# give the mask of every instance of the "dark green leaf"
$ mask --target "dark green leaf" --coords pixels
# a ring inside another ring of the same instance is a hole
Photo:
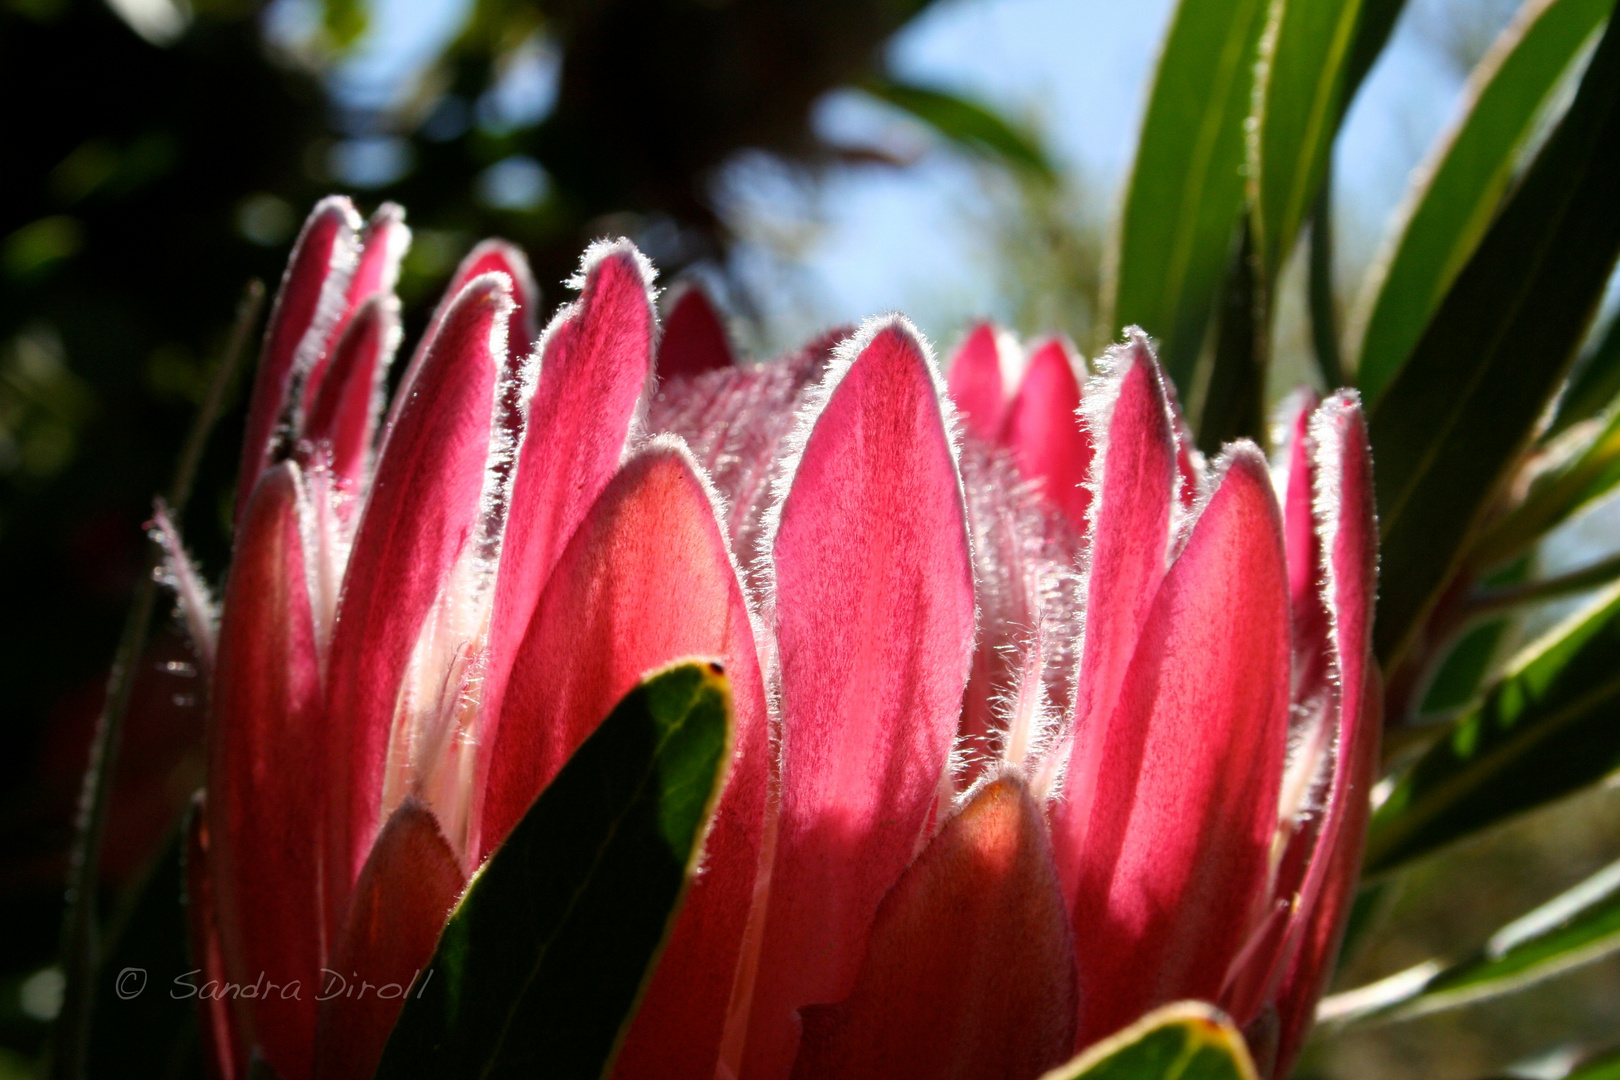
[[[1334,251],[1333,232],[1332,166],[1330,160],[1310,221],[1307,298],[1313,349],[1324,385],[1331,388],[1347,385],[1339,342],[1339,325],[1333,276]]]
[[[1245,205],[1243,120],[1249,111],[1253,65],[1265,9],[1264,0],[1180,0],[1166,40],[1148,104],[1105,286],[1105,323],[1111,335],[1127,325],[1139,325],[1158,340],[1160,361],[1186,397],[1191,393],[1193,372],[1230,257],[1233,228]]]
[[[1615,585],[1521,653],[1476,708],[1462,716],[1398,783],[1372,817],[1365,863],[1367,873],[1381,873],[1520,812],[1538,806],[1599,780],[1620,763],[1620,585]]]
[[[176,980],[198,966],[189,960],[186,915],[183,899],[183,828],[170,839],[137,894],[110,931],[110,947],[100,964],[87,1058],[87,1076],[94,1078],[174,1078],[202,1076],[202,1062],[199,1050],[195,999],[171,996]],[[190,986],[201,982],[200,976],[191,976]]]
[[[1580,358],[1560,405],[1554,433],[1564,430],[1571,424],[1590,418],[1620,397],[1620,312],[1610,317],[1604,331],[1590,351]]]
[[[1204,453],[1213,455],[1227,442],[1242,436],[1262,440],[1264,432],[1265,348],[1267,336],[1262,329],[1259,292],[1247,218],[1237,226],[1237,238],[1222,288],[1212,363],[1196,414],[1198,446]]]
[[[1356,40],[1361,0],[1272,0],[1261,45],[1247,157],[1256,250],[1265,284],[1275,282],[1324,179],[1342,110],[1347,69]]]
[[[1386,243],[1386,254],[1376,262],[1364,282],[1353,336],[1359,340],[1357,377],[1365,402],[1374,403],[1412,350],[1446,292],[1490,224],[1531,137],[1569,67],[1612,8],[1615,0],[1538,0],[1525,8],[1470,77],[1465,118],[1415,175],[1417,180]]]
[[[406,1004],[385,1051],[378,1078],[533,1076],[595,1078],[603,1074],[663,942],[696,861],[702,831],[722,784],[729,745],[729,693],[725,677],[709,663],[683,663],[649,676],[624,699],[573,756],[471,883],[443,931],[430,967]]]
[[[1355,39],[1345,74],[1344,102],[1348,104],[1383,50],[1404,7],[1405,0],[1363,0]]]
[[[869,93],[910,114],[950,141],[978,153],[990,156],[1048,181],[1055,180],[1055,171],[1037,137],[982,104],[943,90],[887,79],[874,79],[862,85]]]
[[[1398,1019],[1443,1010],[1502,994],[1599,959],[1620,949],[1620,865],[1619,861],[1498,931],[1476,954],[1450,966],[1431,961],[1371,985],[1337,995],[1321,1003],[1320,1018],[1348,1023],[1377,1018]]]
[[[1388,671],[1400,659],[1463,555],[1463,547],[1522,453],[1584,335],[1620,248],[1620,77],[1620,33],[1611,26],[1600,42],[1571,106],[1449,290],[1408,361],[1371,412],[1370,433],[1377,469],[1382,541],[1381,594],[1375,634],[1376,652]]]
[[[1211,1006],[1191,1001],[1168,1005],[1149,1014],[1125,1030],[1090,1047],[1072,1061],[1047,1073],[1043,1080],[1256,1080],[1256,1071],[1242,1037],[1226,1016]]]

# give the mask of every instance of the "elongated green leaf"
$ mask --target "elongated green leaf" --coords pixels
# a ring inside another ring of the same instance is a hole
[[[1272,0],[1260,49],[1247,152],[1250,192],[1257,253],[1267,287],[1275,281],[1314,202],[1326,172],[1345,99],[1346,75],[1357,38],[1361,0]]]
[[[1590,418],[1620,397],[1620,312],[1610,317],[1605,330],[1590,351],[1581,357],[1561,402],[1553,434],[1559,433],[1572,424]]]
[[[1489,225],[1514,174],[1526,142],[1530,139],[1566,71],[1613,7],[1614,0],[1532,0],[1502,35],[1470,78],[1463,121],[1431,153],[1397,217],[1383,253],[1365,278],[1351,330],[1360,357],[1356,377],[1365,401],[1374,403],[1416,344],[1432,314]]]
[[[1168,1005],[1151,1013],[1119,1033],[1087,1049],[1070,1062],[1047,1073],[1043,1080],[1256,1080],[1256,1070],[1242,1036],[1222,1012],[1205,1003],[1189,1001]]]
[[[1451,649],[1432,678],[1419,709],[1420,713],[1440,714],[1452,712],[1474,702],[1489,676],[1498,669],[1499,662],[1516,649],[1516,635],[1510,636],[1513,626],[1512,619],[1504,617],[1482,621],[1463,635]],[[1521,587],[1533,573],[1535,560],[1527,556],[1514,561],[1481,583],[1494,592]]]
[[[975,152],[988,155],[1048,181],[1055,180],[1055,171],[1038,138],[984,105],[948,91],[889,79],[873,79],[862,85],[868,92],[917,118],[950,141]]]
[[[1127,325],[1139,325],[1158,340],[1160,361],[1186,397],[1191,393],[1193,372],[1229,260],[1234,225],[1244,208],[1244,118],[1249,111],[1253,66],[1265,9],[1264,0],[1180,0],[1159,63],[1105,276],[1104,322],[1111,336]]]
[[[1320,1020],[1350,1023],[1378,1018],[1397,1019],[1448,1009],[1505,993],[1591,962],[1620,949],[1620,862],[1616,862],[1549,902],[1501,929],[1475,954],[1449,966],[1430,961],[1379,982],[1324,999],[1317,1014]]]
[[[1461,717],[1400,781],[1372,818],[1365,863],[1367,874],[1384,872],[1510,816],[1561,797],[1599,779],[1620,764],[1620,584],[1616,584],[1517,656],[1479,706]]]
[[[722,784],[729,743],[729,692],[725,677],[709,663],[683,663],[651,675],[632,691],[573,756],[471,883],[445,927],[430,966],[416,982],[385,1050],[377,1078],[434,1078],[539,1075],[596,1079],[605,1069],[655,959],[696,861],[700,836]]]
[[[1405,0],[1363,0],[1355,39],[1347,65],[1343,98],[1345,109],[1382,52],[1405,5]]]
[[[1490,567],[1526,549],[1549,530],[1612,490],[1620,481],[1620,401],[1582,449],[1566,464],[1538,478],[1523,502],[1484,531],[1469,553],[1470,562],[1481,568]],[[1568,437],[1578,436],[1580,431],[1571,431]]]
[[[1534,433],[1536,423],[1569,367],[1620,249],[1620,82],[1620,36],[1612,23],[1600,41],[1569,109],[1447,293],[1410,357],[1371,413],[1370,432],[1376,462],[1382,539],[1381,596],[1375,631],[1376,650],[1387,671],[1399,660],[1462,557],[1464,545]]]
[[[1221,292],[1212,361],[1202,398],[1196,405],[1198,448],[1213,457],[1226,442],[1242,437],[1264,440],[1265,352],[1267,337],[1261,322],[1259,289],[1256,284],[1251,232],[1247,219],[1237,226],[1237,237]]]

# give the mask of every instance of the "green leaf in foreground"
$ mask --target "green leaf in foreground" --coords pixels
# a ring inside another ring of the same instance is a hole
[[[1226,1016],[1210,1005],[1189,1001],[1169,1005],[1154,1011],[1117,1034],[1090,1047],[1072,1061],[1047,1073],[1043,1080],[1256,1080],[1257,1072],[1242,1037]]]
[[[602,1075],[655,961],[696,861],[703,829],[723,783],[729,752],[729,688],[716,666],[689,661],[650,675],[627,696],[574,755],[472,881],[443,931],[430,967],[408,999],[384,1053],[378,1079],[531,1076],[596,1078]]]
[[[1005,163],[1048,181],[1056,180],[1056,173],[1038,139],[982,104],[943,90],[889,79],[875,79],[861,85],[868,93],[912,115],[950,141],[975,152],[998,158]]]
[[[1139,325],[1158,341],[1160,361],[1187,399],[1192,390],[1192,376],[1229,261],[1234,225],[1245,206],[1243,121],[1249,110],[1253,66],[1266,4],[1263,0],[1180,0],[1166,40],[1148,105],[1105,280],[1105,324],[1110,337],[1127,325]]]
[[[1519,654],[1478,706],[1460,718],[1399,781],[1372,817],[1365,859],[1366,873],[1382,873],[1515,814],[1546,803],[1595,782],[1620,765],[1620,584],[1616,584]]]
[[[1592,318],[1620,247],[1620,33],[1612,22],[1598,45],[1570,108],[1454,282],[1405,365],[1371,412],[1369,428],[1378,474],[1378,499],[1382,539],[1381,593],[1375,633],[1375,652],[1388,671],[1400,660],[1463,556],[1463,548],[1533,435],[1539,418],[1557,389]]]
[[[1502,994],[1591,962],[1620,949],[1620,862],[1615,862],[1578,885],[1498,931],[1476,954],[1447,967],[1432,961],[1361,988],[1334,995],[1319,1004],[1318,1019],[1324,1022],[1351,1023],[1374,1019],[1401,1019],[1447,1009]]]
[[[1365,401],[1373,404],[1416,344],[1430,318],[1493,218],[1524,151],[1569,67],[1612,9],[1615,0],[1535,0],[1522,9],[1472,74],[1465,95],[1465,117],[1420,169],[1381,255],[1364,280],[1351,335],[1360,341],[1357,380]]]
[[[1356,42],[1361,0],[1272,0],[1261,42],[1247,155],[1256,250],[1266,287],[1274,283],[1313,204],[1325,175],[1343,109],[1346,74]]]

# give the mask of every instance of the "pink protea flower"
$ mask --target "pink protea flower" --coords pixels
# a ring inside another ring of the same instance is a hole
[[[734,363],[720,321],[697,290],[679,296],[660,341],[650,267],[628,242],[594,244],[572,284],[581,291],[534,340],[538,299],[520,253],[498,242],[479,246],[460,267],[383,416],[383,374],[400,338],[392,282],[409,234],[392,206],[363,227],[345,199],[325,200],[300,235],[267,333],[244,445],[236,546],[215,643],[199,613],[203,653],[214,658],[207,809],[192,839],[193,938],[213,977],[307,988],[209,1004],[217,1070],[234,1077],[256,1053],[282,1078],[368,1076],[397,1014],[398,1002],[313,995],[323,968],[409,982],[466,882],[613,706],[648,670],[693,654],[723,661],[734,701],[734,756],[696,878],[616,1061],[616,1076],[779,1078],[900,1075],[1031,1078],[1161,1003],[1196,997],[1229,1011],[1274,1074],[1291,1064],[1330,966],[1359,861],[1381,694],[1368,653],[1376,539],[1364,421],[1353,393],[1296,409],[1275,474],[1252,443],[1235,443],[1205,467],[1144,337],[1133,330],[1086,382],[1068,345],[1050,340],[1029,355],[986,325],[968,335],[944,384],[923,338],[900,316],[876,319],[769,365]],[[176,576],[196,613],[207,607],[175,541]]]

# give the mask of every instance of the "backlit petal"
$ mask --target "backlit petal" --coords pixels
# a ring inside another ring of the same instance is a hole
[[[948,368],[948,391],[966,429],[986,442],[999,441],[1005,423],[1007,406],[1001,352],[1004,343],[996,327],[991,322],[981,322],[972,329],[959,347]]]
[[[1227,451],[1217,487],[1154,599],[1104,743],[1075,896],[1074,925],[1079,953],[1082,1045],[1107,1035],[1156,1005],[1184,998],[1215,1000],[1231,965],[1263,912],[1288,721],[1289,614],[1280,516],[1264,460],[1252,444],[1238,443]]]
[[[1053,339],[1033,352],[1016,395],[1008,407],[1002,440],[1012,450],[1023,478],[1036,483],[1047,498],[1063,511],[1076,531],[1084,531],[1091,492],[1084,486],[1089,474],[1092,456],[1091,436],[1082,428],[1078,414],[1082,393],[1076,373],[1077,360],[1062,339]]]
[[[506,363],[505,337],[510,307],[508,280],[493,273],[469,283],[451,306],[385,446],[356,535],[343,586],[329,664],[329,704],[332,763],[327,779],[337,797],[330,811],[327,892],[329,929],[335,933],[351,885],[367,855],[379,824],[386,747],[406,667],[422,626],[459,556],[478,534],[499,368]]]
[[[466,883],[457,860],[430,810],[409,798],[389,817],[358,879],[343,928],[320,991],[319,1037],[315,1076],[328,1080],[370,1076],[374,1071],[408,992],[424,977],[442,926]]]
[[[565,546],[619,465],[633,423],[641,408],[651,371],[651,352],[655,330],[650,295],[650,269],[628,241],[594,246],[585,257],[581,273],[584,283],[579,301],[559,312],[542,338],[540,370],[517,460],[496,589],[484,699],[487,719],[497,718],[514,653],[528,628],[541,592]],[[492,746],[497,736],[492,726],[481,732],[482,745]]]
[[[209,736],[208,857],[226,975],[233,981],[252,984],[259,976],[283,986],[311,987],[324,960],[318,880],[325,787],[325,734],[320,677],[302,544],[303,499],[297,466],[286,461],[265,472],[242,516],[226,590],[213,695],[214,722]],[[267,995],[260,1000],[236,1002],[236,1012],[278,1074],[291,1079],[310,1075],[316,1016],[313,995]]]
[[[657,371],[661,379],[699,375],[708,371],[732,367],[734,360],[726,329],[719,313],[703,288],[693,281],[676,286],[668,307],[657,355]]]
[[[648,671],[690,655],[720,658],[733,687],[734,762],[705,845],[703,872],[692,884],[660,965],[618,1060],[619,1076],[712,1077],[758,871],[765,812],[769,745],[765,698],[750,618],[715,508],[682,443],[669,437],[655,441],[629,462],[602,493],[564,553],[517,653],[494,754],[484,818],[484,847],[496,846],[582,742]]]
[[[793,1076],[807,1080],[882,1080],[909,1075],[944,1080],[1031,1080],[1069,1057],[1075,1040],[1076,986],[1072,944],[1043,817],[1021,780],[1009,776],[988,784],[942,829],[884,899],[877,912],[864,961],[851,995],[837,1006],[812,1006],[803,1012],[805,1033]]]
[[[358,256],[360,220],[348,198],[334,196],[322,200],[311,214],[296,241],[270,315],[249,405],[237,490],[237,517],[241,516],[261,473],[270,463],[286,422],[293,418],[300,381],[324,355],[331,332],[347,308],[347,291]]]
[[[1053,837],[1059,872],[1071,904],[1087,839],[1088,824],[1103,784],[1103,755],[1128,666],[1166,568],[1177,479],[1177,449],[1164,379],[1143,335],[1137,334],[1104,358],[1111,370],[1093,383],[1086,408],[1088,425],[1097,448],[1092,470],[1093,500],[1088,538],[1089,560],[1085,585],[1086,617],[1070,752],[1062,801],[1053,810]]]
[[[798,1041],[798,1007],[842,1000],[853,986],[876,907],[927,837],[956,727],[974,636],[973,588],[961,486],[941,408],[941,388],[925,350],[903,319],[872,322],[844,348],[806,417],[808,435],[791,477],[771,546],[782,709],[780,830],[744,1073],[764,1080],[788,1075]]]

